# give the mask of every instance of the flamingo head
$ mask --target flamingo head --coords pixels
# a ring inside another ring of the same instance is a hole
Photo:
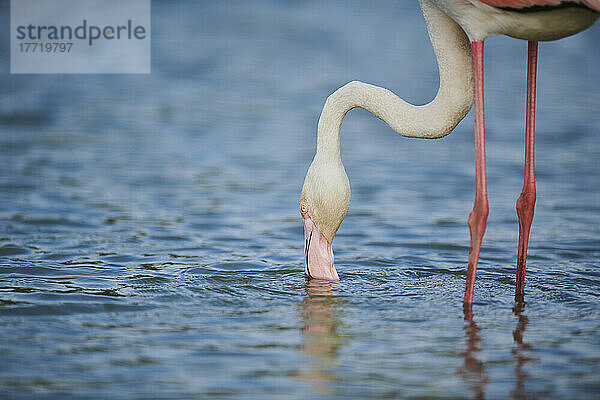
[[[305,245],[304,250],[305,274],[311,278],[338,281],[339,277],[334,266],[334,257],[332,249],[332,241],[349,208],[350,200],[350,185],[344,168],[340,159],[329,159],[321,157],[317,154],[308,171],[303,186],[300,199],[300,211],[304,226]]]

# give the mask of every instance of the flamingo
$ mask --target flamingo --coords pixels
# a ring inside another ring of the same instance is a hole
[[[318,122],[317,149],[304,181],[300,198],[300,212],[303,220],[305,241],[304,252],[305,273],[308,277],[336,281],[340,279],[334,266],[332,241],[349,208],[350,200],[350,186],[340,155],[340,132],[342,120],[347,112],[357,106],[365,109],[384,121],[398,134],[408,137],[435,139],[448,135],[469,111],[474,101],[475,105],[474,117],[476,185],[474,206],[469,216],[470,240],[466,285],[463,304],[470,307],[472,303],[477,265],[489,209],[487,195],[485,150],[483,72],[483,47],[486,37],[493,34],[501,34],[528,41],[525,166],[523,188],[516,205],[519,223],[519,230],[515,300],[523,299],[525,270],[529,233],[533,217],[536,197],[534,161],[534,141],[537,53],[538,41],[551,41],[575,34],[591,26],[600,15],[600,0],[419,0],[437,61],[440,77],[439,89],[434,99],[426,105],[418,106],[407,103],[387,89],[358,81],[348,83],[334,92],[327,98]]]

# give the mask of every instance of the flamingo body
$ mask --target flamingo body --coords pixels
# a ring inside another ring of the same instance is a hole
[[[467,34],[471,41],[481,41],[491,35],[498,34],[525,40],[546,41],[555,40],[576,34],[592,25],[599,16],[600,8],[600,0],[576,2],[571,2],[548,0],[515,0],[511,1],[493,0],[431,0],[435,5],[458,23]]]
[[[587,7],[596,11],[600,11],[600,0],[470,0],[471,3],[476,4],[484,4],[498,8],[509,9],[520,11],[537,10],[541,10],[551,8],[555,8],[577,6]]]

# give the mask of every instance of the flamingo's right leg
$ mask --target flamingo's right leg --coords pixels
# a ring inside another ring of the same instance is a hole
[[[473,209],[469,216],[468,221],[471,236],[466,284],[464,299],[464,304],[470,306],[472,303],[477,266],[481,245],[486,226],[489,209],[487,194],[485,153],[484,103],[483,68],[483,41],[472,41],[471,44],[473,64],[475,97],[475,108],[474,112],[475,128],[475,145],[476,155],[475,159],[476,169],[476,181],[475,200]]]
[[[524,176],[524,182],[521,194],[517,201],[516,205],[519,223],[519,233],[516,282],[515,301],[522,302],[524,295],[525,271],[529,233],[533,218],[536,198],[534,154],[535,132],[535,109],[536,87],[537,55],[537,51],[538,45],[537,41],[529,41],[528,46],[527,96],[526,117],[525,171]]]

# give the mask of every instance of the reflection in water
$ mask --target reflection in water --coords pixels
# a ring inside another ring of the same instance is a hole
[[[485,399],[485,389],[488,379],[484,364],[477,356],[480,351],[480,344],[481,340],[479,335],[480,329],[473,319],[473,315],[471,307],[465,305],[464,312],[464,320],[468,323],[463,327],[467,337],[466,348],[460,353],[464,358],[464,366],[458,370],[459,375],[463,377],[471,386],[475,399]]]
[[[516,328],[513,332],[513,337],[516,347],[512,348],[512,353],[515,357],[517,361],[515,368],[515,375],[516,379],[515,388],[511,393],[511,396],[516,399],[528,399],[537,398],[534,396],[526,393],[525,387],[525,383],[529,376],[523,369],[524,365],[528,363],[535,362],[536,360],[525,355],[524,353],[528,350],[532,349],[531,345],[523,341],[523,335],[529,322],[528,317],[522,314],[525,308],[525,302],[517,302],[516,306],[513,308],[513,312],[518,318],[518,322]]]
[[[475,399],[485,399],[485,387],[488,381],[488,377],[486,372],[484,363],[476,355],[481,351],[480,344],[480,329],[473,319],[473,315],[471,307],[465,306],[464,313],[464,319],[467,323],[464,328],[467,340],[467,345],[461,354],[464,358],[464,367],[460,368],[458,372],[467,382],[471,384]],[[538,361],[524,354],[533,347],[523,340],[523,335],[529,323],[528,317],[523,314],[525,307],[525,302],[517,302],[515,306],[512,310],[514,315],[518,317],[518,322],[513,334],[514,343],[516,346],[512,348],[511,352],[515,357],[517,362],[515,366],[515,388],[510,393],[511,397],[519,400],[526,399],[535,399],[537,396],[526,393],[525,383],[529,379],[529,375],[523,371],[523,367],[529,363]]]
[[[322,393],[327,393],[331,391],[326,385],[337,380],[337,376],[332,372],[337,366],[336,353],[341,344],[341,339],[336,330],[341,321],[337,318],[334,306],[337,302],[331,287],[331,282],[312,279],[306,282],[305,290],[308,296],[301,302],[300,307],[301,318],[303,323],[302,334],[302,350],[311,357],[310,368],[309,372],[302,373],[299,377],[303,380],[307,381],[314,385],[316,390]]]

